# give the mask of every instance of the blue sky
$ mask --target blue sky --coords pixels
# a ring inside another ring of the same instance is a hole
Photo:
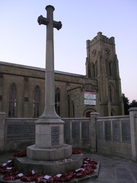
[[[39,26],[37,22],[38,16],[42,15],[46,17],[46,12],[45,7],[52,4],[55,8],[54,15],[54,20],[62,22],[62,29],[58,30],[54,29],[54,54],[55,70],[63,71],[73,73],[81,74],[85,75],[86,47],[86,40],[92,40],[97,34],[99,32],[108,37],[115,37],[116,52],[119,62],[119,69],[121,81],[122,91],[130,101],[137,100],[137,55],[136,57],[137,49],[137,0],[85,0],[21,0],[0,0],[0,61],[1,61],[45,68],[46,30],[44,25]]]

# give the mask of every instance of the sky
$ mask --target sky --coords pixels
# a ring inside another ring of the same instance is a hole
[[[137,0],[64,0],[0,0],[0,61],[38,67],[41,68],[45,68],[46,40],[46,26],[37,24],[37,19],[40,15],[47,16],[45,8],[48,4],[54,6],[54,21],[62,21],[62,27],[60,30],[54,29],[54,70],[85,75],[86,73],[85,65],[86,57],[86,40],[91,40],[100,32],[109,38],[115,36],[116,52],[119,62],[119,70],[121,81],[121,85],[122,91],[131,103],[133,99],[137,101],[137,48]]]

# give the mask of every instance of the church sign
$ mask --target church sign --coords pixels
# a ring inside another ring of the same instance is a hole
[[[87,105],[96,105],[96,92],[84,92],[84,104]]]

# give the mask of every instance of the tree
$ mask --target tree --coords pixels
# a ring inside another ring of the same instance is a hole
[[[129,100],[126,96],[125,98],[125,94],[122,94],[123,96],[124,109],[125,115],[129,115],[129,111],[128,111],[130,107],[129,102]]]
[[[135,100],[134,100],[130,103],[130,107],[137,107],[137,101]]]

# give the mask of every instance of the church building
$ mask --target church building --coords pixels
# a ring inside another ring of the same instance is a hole
[[[98,112],[100,116],[107,116],[120,115],[124,114],[122,94],[121,91],[121,80],[119,74],[119,70],[118,61],[115,49],[115,42],[114,37],[108,38],[98,31],[98,35],[91,40],[87,40],[86,45],[87,45],[86,70],[86,75],[82,75],[69,73],[65,72],[55,71],[54,78],[55,76],[55,108],[57,113],[62,117],[89,117],[91,112]],[[9,117],[38,118],[43,112],[45,104],[45,69],[9,63],[0,61],[0,112],[6,112],[8,118]]]

